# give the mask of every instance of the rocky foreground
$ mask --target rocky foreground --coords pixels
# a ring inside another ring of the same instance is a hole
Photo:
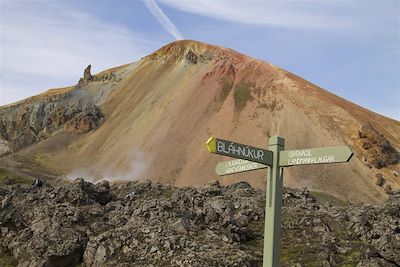
[[[1,233],[1,243],[0,266],[81,266],[223,266],[262,266],[263,227],[265,198],[263,193],[255,190],[246,183],[239,183],[228,186],[220,186],[218,182],[211,183],[201,188],[174,188],[145,181],[111,185],[105,181],[95,184],[79,179],[56,186],[45,183],[34,188],[21,185],[0,186],[1,209],[0,213]],[[368,205],[356,206],[343,202],[328,195],[301,190],[284,190],[284,198],[281,261],[284,266],[400,266],[400,193],[394,193],[384,205]]]

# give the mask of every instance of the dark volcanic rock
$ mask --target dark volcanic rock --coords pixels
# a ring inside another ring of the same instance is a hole
[[[104,119],[104,115],[96,105],[89,102],[81,101],[76,101],[72,95],[70,99],[68,95],[64,95],[65,100],[58,99],[34,103],[26,106],[10,106],[0,110],[0,156],[2,156],[33,144],[45,139],[52,135],[56,134],[61,131],[79,134],[93,130],[100,126]]]
[[[1,139],[1,136],[0,138],[0,157],[4,156],[10,153],[10,149],[7,141]],[[0,129],[2,129],[2,127],[0,124]]]
[[[376,168],[381,168],[385,167],[389,165],[394,165],[400,162],[400,154],[378,130],[374,128],[371,123],[367,123],[362,126],[359,132],[359,141],[360,145],[363,150],[363,155],[366,161],[370,164]]]
[[[174,188],[145,181],[133,182],[111,185],[105,180],[94,185],[79,178],[72,182],[53,187],[46,183],[31,190],[14,185],[0,189],[1,208],[0,213],[1,234],[0,245],[10,251],[20,266],[74,266],[81,263],[88,267],[97,266],[261,266],[265,198],[263,193],[256,191],[247,183],[239,183],[223,187],[217,182],[212,182],[202,188]],[[353,206],[321,193],[316,194],[305,190],[285,190],[283,195],[282,256],[282,266],[380,266],[398,266],[400,262],[400,194],[392,194],[390,200],[383,206],[370,205]]]
[[[104,116],[98,107],[94,105],[90,105],[80,112],[75,113],[72,118],[65,123],[64,128],[67,132],[70,132],[80,134],[85,133],[91,130],[95,129],[101,124],[104,117]]]
[[[83,77],[79,79],[78,84],[75,86],[78,88],[85,86],[92,82],[95,82],[116,81],[117,77],[116,77],[115,73],[111,72],[110,73],[106,73],[99,75],[92,75],[91,72],[91,65],[87,65],[89,66],[84,70]]]
[[[93,76],[91,74],[91,65],[88,65],[84,70],[83,77],[79,79],[79,81],[77,85],[79,87],[87,85],[87,84],[93,80]]]
[[[376,185],[377,185],[381,187],[384,185],[385,181],[385,180],[383,176],[381,173],[377,173],[375,176],[375,181]]]
[[[91,65],[87,65],[89,66],[84,70],[84,74],[83,79],[86,81],[90,81],[92,79],[91,70]]]
[[[186,58],[186,60],[192,64],[197,64],[198,56],[191,50],[187,53]]]

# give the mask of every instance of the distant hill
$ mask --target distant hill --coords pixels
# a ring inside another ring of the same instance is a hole
[[[400,122],[380,115],[356,105],[272,64],[246,56],[230,49],[192,41],[177,41],[166,46],[134,63],[110,69],[92,76],[89,68],[76,86],[50,90],[42,94],[0,108],[0,168],[7,172],[21,175],[36,176],[40,174],[91,177],[95,179],[108,178],[148,179],[178,186],[201,185],[217,178],[224,184],[245,180],[259,188],[264,188],[265,170],[261,170],[218,178],[214,170],[216,164],[228,158],[207,153],[204,142],[212,136],[260,147],[267,147],[268,137],[278,134],[286,139],[286,149],[342,145],[349,145],[355,154],[349,163],[285,168],[285,186],[300,188],[304,187],[327,192],[337,197],[357,202],[380,202],[387,197],[385,191],[400,189],[399,165],[400,133]]]

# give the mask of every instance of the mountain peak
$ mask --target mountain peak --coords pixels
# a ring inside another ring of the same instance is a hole
[[[212,45],[197,41],[191,40],[179,40],[168,44],[160,48],[160,49],[146,57],[147,59],[152,60],[159,60],[167,62],[174,62],[185,61],[192,64],[203,63],[220,59],[232,58],[235,59],[243,59],[247,57],[231,49],[225,48],[221,46]]]

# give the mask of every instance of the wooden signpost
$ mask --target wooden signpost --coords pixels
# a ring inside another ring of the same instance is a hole
[[[284,150],[284,139],[278,136],[274,136],[269,139],[269,149],[266,150],[212,137],[207,140],[206,145],[209,152],[222,155],[238,158],[240,160],[234,160],[217,163],[216,171],[218,175],[225,175],[269,167],[269,174],[267,182],[266,195],[266,206],[264,236],[263,267],[275,267],[280,266],[280,248],[281,226],[282,195],[283,183],[283,167],[302,165],[321,164],[345,162],[349,161],[353,152],[346,146],[300,149],[296,150]]]

